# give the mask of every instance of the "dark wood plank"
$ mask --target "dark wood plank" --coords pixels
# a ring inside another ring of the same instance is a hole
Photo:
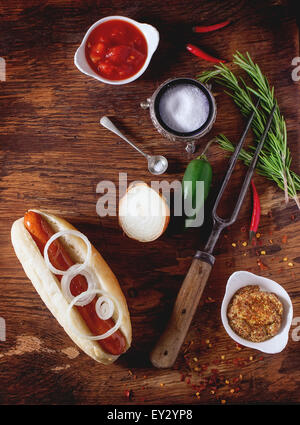
[[[285,207],[282,192],[262,177],[254,177],[262,202],[261,236],[256,247],[242,246],[248,235],[241,230],[249,225],[251,206],[250,193],[244,204],[238,220],[219,241],[216,250],[216,263],[184,346],[174,368],[167,370],[154,370],[148,359],[150,350],[161,333],[179,288],[189,267],[195,249],[202,248],[209,230],[206,226],[197,232],[180,233],[173,225],[159,240],[149,244],[141,244],[124,237],[115,217],[99,218],[96,213],[96,184],[104,178],[118,183],[118,172],[127,172],[129,182],[139,179],[151,182],[144,159],[97,124],[102,114],[115,117],[117,123],[146,150],[166,155],[170,162],[170,172],[160,179],[180,179],[189,160],[182,146],[167,142],[153,128],[148,113],[139,107],[139,103],[150,95],[161,82],[172,76],[195,76],[210,67],[185,51],[184,44],[190,41],[229,61],[236,49],[242,52],[249,51],[275,86],[277,98],[287,121],[289,145],[293,154],[293,168],[299,172],[299,84],[291,80],[291,59],[299,54],[298,31],[292,8],[286,1],[219,1],[165,2],[153,0],[143,2],[117,1],[112,8],[111,1],[18,1],[0,3],[0,55],[7,61],[7,81],[1,83],[0,164],[0,249],[0,316],[6,319],[7,340],[0,342],[0,404],[106,404],[197,403],[294,402],[299,402],[300,362],[300,344],[292,339],[292,327],[287,348],[278,355],[263,355],[246,347],[239,350],[223,329],[220,319],[220,308],[227,279],[235,270],[248,270],[274,279],[288,291],[292,299],[295,317],[300,317],[299,271],[300,222],[297,207],[291,203]],[[9,233],[12,222],[33,207],[43,208],[63,216],[84,232],[102,253],[119,279],[128,301],[133,327],[133,342],[131,350],[112,366],[99,365],[77,350],[43,304],[26,278],[11,246]],[[102,85],[78,72],[73,63],[74,53],[88,27],[101,16],[120,14],[153,24],[161,33],[160,47],[143,77],[128,85],[117,87]],[[243,122],[232,101],[217,88],[218,117],[212,132],[203,139],[202,146],[215,134],[222,132],[234,141],[238,139]],[[223,152],[214,145],[208,153],[214,169],[213,187],[215,192],[226,169],[227,159]],[[215,34],[191,35],[191,26],[200,22],[213,23],[228,18],[235,20],[232,25]],[[234,176],[232,193],[236,193],[244,168],[241,164]],[[268,268],[260,271],[257,261],[259,257]],[[133,390],[131,400],[125,396],[125,389]],[[205,378],[208,382],[207,388],[200,390]],[[231,193],[226,202],[230,207]]]

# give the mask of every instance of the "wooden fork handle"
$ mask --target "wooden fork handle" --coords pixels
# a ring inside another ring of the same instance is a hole
[[[167,326],[150,355],[150,359],[153,365],[158,368],[168,368],[172,366],[176,360],[178,354],[183,343],[200,300],[202,294],[210,274],[214,260],[212,255],[198,251],[191,265],[183,283],[176,299],[172,314]]]

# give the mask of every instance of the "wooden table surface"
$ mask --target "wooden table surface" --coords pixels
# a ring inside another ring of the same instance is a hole
[[[220,319],[220,309],[227,279],[235,270],[248,270],[276,280],[287,290],[293,302],[294,318],[300,317],[300,226],[299,213],[294,203],[284,204],[283,193],[271,182],[257,175],[255,179],[262,203],[261,234],[256,247],[244,246],[251,213],[251,196],[249,191],[237,221],[220,239],[216,248],[216,262],[185,343],[173,369],[157,370],[149,363],[149,352],[163,329],[173,302],[196,249],[203,248],[209,229],[208,224],[196,231],[180,232],[173,224],[157,242],[142,244],[124,237],[115,217],[100,218],[96,213],[97,183],[105,179],[118,183],[119,172],[128,172],[128,181],[140,180],[151,181],[144,158],[98,124],[102,114],[108,115],[146,151],[167,155],[170,163],[169,172],[160,179],[181,179],[189,158],[182,145],[169,143],[153,127],[148,112],[138,106],[168,77],[194,77],[211,66],[185,51],[184,44],[189,41],[200,45],[208,51],[231,61],[234,51],[249,52],[275,87],[278,100],[287,122],[289,146],[293,156],[293,169],[299,173],[300,84],[291,80],[292,59],[299,55],[298,28],[290,2],[259,0],[252,1],[230,0],[225,2],[197,0],[191,2],[150,0],[137,2],[128,1],[14,0],[7,2],[0,0],[0,56],[6,60],[6,81],[1,82],[0,168],[0,315],[6,322],[6,340],[0,342],[0,404],[175,404],[228,403],[300,402],[300,344],[295,320],[291,328],[287,347],[277,355],[266,355],[252,349],[237,347],[225,332]],[[89,237],[117,275],[128,302],[133,328],[133,347],[112,366],[98,364],[77,349],[41,301],[16,258],[10,242],[10,226],[30,207],[45,209],[63,216]],[[73,64],[73,56],[89,26],[105,15],[122,15],[153,24],[160,31],[160,46],[144,76],[128,85],[118,86],[104,85],[80,73]],[[220,131],[236,142],[244,123],[228,96],[214,87],[218,106],[217,120],[210,134],[204,137],[201,146]],[[213,194],[217,191],[228,162],[226,154],[214,145],[208,155],[214,169]],[[231,26],[213,34],[193,35],[190,28],[197,23],[215,23],[229,18],[234,21]],[[234,175],[233,185],[224,205],[224,215],[230,210],[232,196],[236,195],[245,168],[240,163]],[[258,265],[259,258],[267,266],[264,271]]]

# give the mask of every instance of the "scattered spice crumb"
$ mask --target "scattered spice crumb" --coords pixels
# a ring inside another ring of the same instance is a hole
[[[282,243],[286,244],[287,242],[287,235],[284,235],[282,238]]]
[[[70,364],[68,364],[64,366],[58,366],[51,369],[51,371],[57,372],[60,371],[70,368]]]
[[[257,263],[261,270],[268,270],[269,268],[268,266],[263,263],[259,258],[257,261]]]

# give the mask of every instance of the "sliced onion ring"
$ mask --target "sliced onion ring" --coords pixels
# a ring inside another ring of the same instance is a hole
[[[63,230],[56,233],[50,237],[45,246],[44,251],[44,258],[47,265],[51,272],[57,275],[66,275],[68,272],[68,270],[66,271],[56,269],[50,262],[48,254],[48,250],[53,241],[58,238],[67,235],[72,235],[80,238],[86,243],[87,251],[85,261],[81,264],[76,264],[77,268],[77,274],[84,269],[86,269],[91,257],[91,244],[87,237],[80,232],[75,230],[67,229],[68,230]]]
[[[87,290],[79,294],[86,294],[86,296],[81,296],[83,297],[74,304],[77,306],[84,306],[90,303],[94,298],[95,294],[90,293],[91,290],[96,288],[96,284],[92,277],[91,273],[87,270],[82,270],[78,274],[78,268],[82,265],[76,264],[71,266],[63,276],[61,282],[61,288],[64,296],[69,303],[75,298],[71,291],[70,286],[72,279],[79,274],[84,276],[87,280],[88,286]]]
[[[100,296],[102,297],[99,297],[96,303],[95,308],[97,314],[99,318],[103,320],[107,320],[111,318],[113,314],[114,310],[114,305],[112,301],[109,297],[105,296]]]
[[[116,298],[104,291],[99,289],[92,289],[92,290],[84,292],[75,297],[69,305],[66,312],[68,323],[73,332],[77,337],[82,338],[89,340],[102,340],[107,338],[116,332],[120,326],[123,316],[119,303]],[[78,301],[89,294],[99,294],[109,298],[109,299],[113,301],[116,306],[118,310],[118,317],[117,321],[113,327],[109,330],[103,334],[95,336],[93,335],[88,335],[80,333],[74,326],[72,323],[70,314],[73,307]]]

